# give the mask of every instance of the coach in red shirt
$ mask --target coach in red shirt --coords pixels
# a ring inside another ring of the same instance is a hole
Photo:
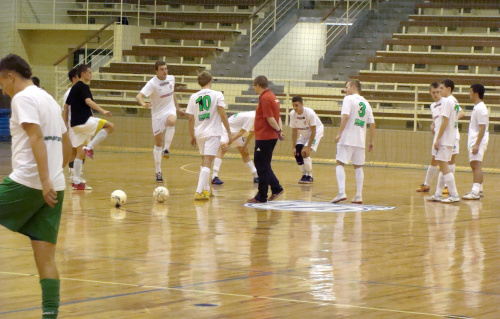
[[[268,199],[271,201],[282,195],[284,191],[273,171],[271,166],[272,154],[278,139],[283,140],[284,138],[281,127],[280,112],[280,106],[279,101],[272,91],[268,87],[268,79],[264,76],[260,75],[255,78],[253,82],[253,87],[256,93],[259,94],[259,103],[256,110],[256,115],[254,125],[255,140],[254,161],[259,179],[258,192],[255,197],[248,200],[251,203],[258,203],[267,202],[268,198],[268,189],[270,186],[272,194]]]

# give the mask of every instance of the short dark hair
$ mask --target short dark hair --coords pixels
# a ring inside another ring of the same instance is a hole
[[[202,87],[206,86],[211,80],[212,82],[212,77],[210,73],[206,71],[202,71],[198,76],[198,84]]]
[[[267,89],[269,84],[268,80],[265,76],[261,75],[259,75],[253,80],[253,84],[256,85],[257,85],[265,89]]]
[[[0,72],[7,71],[14,71],[22,77],[29,80],[32,76],[32,72],[31,68],[27,62],[19,56],[14,54],[9,54],[3,58],[0,62]]]
[[[34,76],[31,79],[34,85],[38,87],[40,87],[40,79],[38,77]]]
[[[439,84],[440,83],[434,82],[430,84],[430,89],[435,88],[439,88]]]
[[[160,66],[166,65],[166,62],[162,61],[157,61],[155,64],[155,68],[156,72],[158,70]]]
[[[303,98],[300,96],[294,96],[292,99],[292,103],[295,102],[301,102],[299,103],[303,104]]]
[[[361,84],[360,80],[356,79],[352,79],[346,82],[348,83],[345,84],[349,83],[352,85],[350,86],[355,86],[358,92],[361,93]]]
[[[481,84],[474,84],[470,86],[470,87],[474,93],[477,93],[480,99],[483,100],[485,91],[485,87]]]
[[[440,82],[440,83],[444,85],[445,87],[450,88],[451,88],[451,92],[453,92],[454,88],[454,82],[450,79],[445,79]]]
[[[81,78],[82,73],[86,72],[87,70],[91,68],[89,65],[85,64],[80,64],[82,65],[78,66],[77,71],[78,77]]]
[[[77,68],[72,68],[68,73],[68,77],[70,82],[72,82],[73,78],[74,78],[78,76],[77,72]]]

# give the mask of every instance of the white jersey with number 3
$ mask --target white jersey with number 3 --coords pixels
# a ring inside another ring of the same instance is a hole
[[[342,106],[341,115],[348,115],[349,117],[345,128],[341,136],[339,143],[341,145],[346,145],[365,148],[366,134],[366,130],[367,124],[371,124],[374,123],[374,119],[372,109],[368,101],[358,94],[353,94],[345,97]]]
[[[214,136],[222,136],[223,131],[221,124],[222,123],[221,118],[218,112],[218,106],[226,108],[223,94],[221,92],[209,89],[203,89],[191,96],[187,106],[186,113],[194,115],[195,121],[195,138],[206,138]]]

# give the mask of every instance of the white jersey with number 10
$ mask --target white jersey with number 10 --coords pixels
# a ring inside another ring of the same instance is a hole
[[[226,108],[223,94],[221,92],[209,89],[203,89],[191,96],[187,106],[186,113],[194,115],[195,121],[195,138],[206,138],[214,136],[222,136],[221,118],[218,112],[218,106]]]

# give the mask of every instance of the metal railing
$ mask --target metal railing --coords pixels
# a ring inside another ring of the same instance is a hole
[[[356,19],[363,13],[372,8],[372,0],[345,0],[334,5],[334,9],[332,9],[328,16],[323,17],[324,22],[327,27],[325,45],[323,58],[330,48],[338,39],[349,32],[349,27],[353,25]],[[337,17],[329,17],[338,7],[345,5],[346,7],[345,11]]]
[[[292,10],[300,8],[300,0],[268,0],[255,11],[250,17],[250,36],[249,51],[250,57],[255,46],[263,40],[270,30],[275,31],[277,24],[283,20]],[[265,17],[257,23],[253,22],[258,18],[258,13],[262,11],[264,8],[267,12]]]

